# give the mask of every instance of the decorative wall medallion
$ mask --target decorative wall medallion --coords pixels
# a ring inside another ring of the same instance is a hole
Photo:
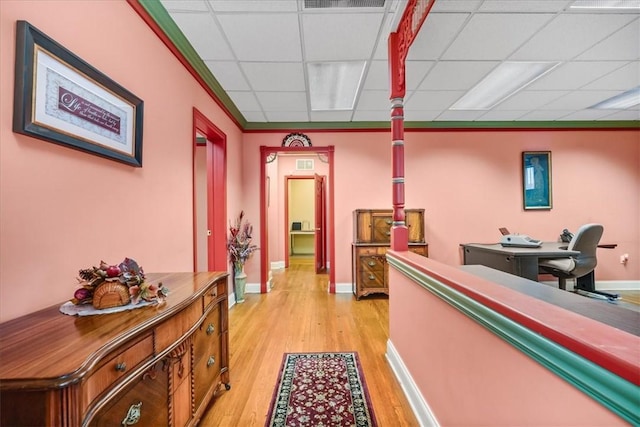
[[[270,163],[274,161],[277,157],[277,153],[275,152],[268,154],[266,158],[266,163]]]
[[[303,134],[297,133],[291,133],[284,137],[282,144],[283,147],[311,147],[311,143],[310,138]]]

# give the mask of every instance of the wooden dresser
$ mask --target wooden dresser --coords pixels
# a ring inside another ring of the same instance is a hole
[[[223,384],[229,390],[228,305],[227,272],[204,272],[200,273],[165,273],[147,274],[147,281],[154,283],[161,282],[170,290],[166,302],[159,306],[149,306],[119,313],[80,317],[68,316],[60,313],[58,305],[0,324],[0,426],[189,426],[196,425]]]
[[[388,294],[388,267],[385,255],[390,246],[391,227],[393,222],[392,217],[393,211],[389,209],[359,209],[354,211],[353,221],[354,233],[354,241],[352,245],[352,270],[353,292],[358,300],[362,297],[374,293]],[[424,209],[405,209],[405,222],[408,228],[409,240],[409,250],[424,256],[428,256],[428,246],[425,241],[424,226]]]

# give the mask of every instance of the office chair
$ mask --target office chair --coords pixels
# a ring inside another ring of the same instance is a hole
[[[559,279],[559,288],[566,291],[566,279],[581,277],[593,271],[597,264],[596,252],[597,246],[603,233],[603,226],[599,224],[585,224],[578,229],[569,243],[568,250],[580,251],[579,255],[570,258],[548,259],[540,259],[539,266],[542,271],[553,275]]]

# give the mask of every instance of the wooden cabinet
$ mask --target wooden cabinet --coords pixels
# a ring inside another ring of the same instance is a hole
[[[386,253],[390,246],[391,227],[393,223],[391,209],[359,209],[354,211],[354,241],[352,245],[352,270],[353,292],[357,299],[373,293],[379,293],[388,294],[388,266],[386,260]],[[424,209],[405,209],[405,222],[408,228],[409,240],[409,250],[424,256],[428,256],[428,247],[424,235]]]
[[[162,283],[170,290],[166,302],[159,306],[149,306],[119,313],[82,317],[73,317],[61,314],[56,306],[0,324],[0,424],[9,426],[103,426],[124,425],[149,426],[189,426],[197,424],[222,386],[230,388],[228,361],[228,306],[227,273],[190,273],[147,274],[147,281]]]

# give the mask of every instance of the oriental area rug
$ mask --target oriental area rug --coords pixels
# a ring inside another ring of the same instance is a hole
[[[345,426],[368,427],[376,427],[377,425],[359,360],[356,352],[339,353],[285,353],[267,417],[265,427],[341,427]]]

